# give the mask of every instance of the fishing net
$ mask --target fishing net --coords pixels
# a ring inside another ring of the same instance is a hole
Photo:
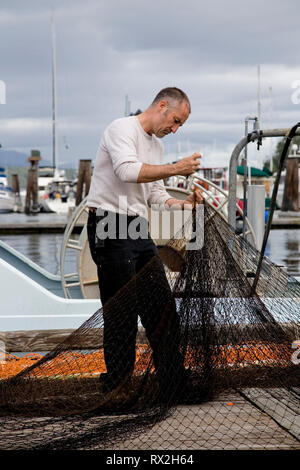
[[[299,415],[299,351],[296,347],[299,336],[300,284],[264,256],[258,281],[253,289],[259,254],[246,240],[235,233],[220,214],[205,203],[192,212],[177,235],[159,249],[159,253],[107,303],[53,350],[16,375],[5,374],[5,363],[2,364],[2,379],[0,383],[0,449],[58,450],[65,449],[149,449],[299,449],[300,428]],[[105,390],[99,378],[107,372],[105,359],[110,355],[110,361],[117,361],[121,379],[113,390]],[[128,331],[128,324],[133,325],[125,338],[121,331]],[[87,342],[95,346],[87,349]],[[103,334],[104,317],[106,327]]]

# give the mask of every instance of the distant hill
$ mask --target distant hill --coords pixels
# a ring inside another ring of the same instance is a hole
[[[27,184],[28,169],[30,168],[30,164],[27,160],[30,154],[30,152],[27,154],[13,150],[5,150],[0,147],[0,167],[5,167],[8,180],[8,184],[11,185],[12,179],[12,174],[17,174],[19,179],[20,188],[26,188]],[[77,169],[68,168],[68,164],[63,165],[60,165],[60,170],[64,169],[66,178],[73,179],[77,177]],[[48,166],[52,166],[52,163],[47,160],[43,158],[39,161],[39,167]]]
[[[12,183],[12,176],[13,174],[17,174],[18,176],[20,188],[24,189],[25,187],[26,189],[27,183],[28,172],[29,164],[28,167],[20,166],[6,166],[6,172],[8,180],[8,184],[11,185]],[[65,177],[68,179],[75,179],[77,176],[77,171],[73,169],[65,169]]]
[[[28,157],[30,153],[27,154],[13,150],[5,150],[0,148],[0,166],[3,167],[13,166],[22,167],[29,167],[29,163],[27,161]],[[48,165],[52,164],[47,160],[41,159],[40,164],[44,166]]]

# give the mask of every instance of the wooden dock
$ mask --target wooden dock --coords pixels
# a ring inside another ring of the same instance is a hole
[[[75,437],[75,450],[104,450],[114,451],[118,456],[118,451],[159,451],[166,454],[170,451],[185,451],[186,456],[193,455],[193,451],[214,450],[227,450],[234,451],[238,450],[264,451],[279,450],[283,451],[300,450],[300,442],[274,421],[271,417],[257,409],[238,395],[224,395],[215,400],[199,405],[177,406],[169,417],[159,422],[150,428],[143,428],[139,431],[135,431],[132,436],[128,435],[114,444],[106,445],[97,443],[97,439],[85,439],[82,447],[79,446]],[[14,443],[20,444],[20,438],[24,432],[22,445],[24,450],[30,447],[34,441],[40,442],[40,436],[44,434],[44,445],[49,438],[47,434],[51,422],[48,417],[14,417],[5,419],[5,424],[0,430],[0,450],[14,450]],[[68,437],[68,431],[74,436],[76,424],[76,417],[56,418],[51,426],[53,434],[57,428],[57,440],[63,428],[64,439]],[[84,427],[92,435],[93,428],[96,434],[104,416],[94,416],[85,420],[78,429],[78,433],[84,437]],[[26,430],[24,430],[24,423],[27,428],[28,437],[26,442]],[[111,416],[112,421],[119,418]],[[68,449],[73,449],[70,442]],[[18,418],[21,422],[18,427]]]
[[[73,211],[70,209],[68,214],[44,213],[28,214],[20,213],[0,214],[0,234],[6,235],[28,233],[64,233],[65,230],[69,221],[72,216]],[[74,229],[75,233],[77,231],[80,233],[87,220],[87,214],[85,211],[76,222]]]
[[[6,223],[8,224],[0,223],[0,234],[10,235],[12,234],[35,233],[64,233],[66,226],[66,221],[60,221],[62,222],[57,221],[49,222],[51,221],[43,222],[35,222],[13,223]]]
[[[295,389],[290,398],[286,389],[260,388],[252,387],[234,391],[229,391],[220,395],[213,400],[195,405],[178,405],[167,418],[133,436],[129,436],[104,450],[129,450],[155,450],[162,451],[187,450],[191,451],[196,450],[300,450],[300,425],[299,402],[295,397],[300,391]],[[67,338],[73,330],[37,330],[31,331],[0,332],[0,340],[4,342],[7,352],[18,352],[48,351]],[[95,329],[91,334],[78,339],[78,343],[72,344],[73,348],[83,349],[98,348],[102,346],[103,337],[101,329]],[[138,334],[138,342],[146,341],[144,330],[140,328]],[[90,445],[89,450],[97,449],[94,443]],[[43,423],[44,418],[39,418],[41,428]],[[95,427],[97,427],[97,418],[93,418]],[[10,438],[13,438],[13,430]]]
[[[42,352],[47,352],[55,348],[60,343],[67,339],[72,332],[76,331],[73,329],[53,329],[51,330],[24,330],[0,332],[0,340],[5,346],[5,351],[8,353],[25,352],[23,353]],[[92,350],[100,348],[103,346],[103,332],[102,328],[94,328],[89,331],[85,331],[85,335],[80,335],[72,341],[72,345],[69,346],[74,350],[82,349],[87,350]],[[148,342],[144,329],[145,328],[139,327],[137,335],[137,342],[143,344]]]
[[[296,212],[288,211],[284,212],[280,211],[275,211],[272,221],[271,229],[285,229],[300,228],[300,211]]]
[[[35,220],[33,216],[26,220],[25,221],[22,213],[22,218],[18,221],[15,215],[10,222],[10,217],[0,218],[0,234],[39,233],[64,233],[68,220],[69,216],[45,214]],[[271,227],[272,229],[295,228],[300,228],[300,212],[286,212],[276,211],[273,218]],[[79,233],[87,220],[79,220],[76,224],[77,229]]]
[[[169,417],[132,439],[128,439],[123,442],[109,448],[111,450],[156,450],[160,451],[189,450],[300,450],[300,441],[274,421],[269,415],[261,411],[238,394],[222,395],[217,399],[200,405],[178,406]]]
[[[53,221],[48,220],[43,222],[44,221],[32,221],[17,223],[0,223],[0,234],[5,235],[19,234],[30,233],[64,233],[67,225],[67,219],[62,216],[61,220],[54,219]],[[83,224],[77,222],[73,232],[81,232],[84,224]]]
[[[271,227],[273,229],[285,229],[300,228],[300,218],[280,218],[273,220]]]

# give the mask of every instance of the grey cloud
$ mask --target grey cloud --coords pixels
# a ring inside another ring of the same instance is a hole
[[[130,98],[132,111],[146,108],[158,90],[164,86],[175,85],[185,89],[192,102],[191,125],[184,126],[177,135],[164,140],[169,151],[176,152],[178,142],[182,142],[182,148],[192,150],[202,144],[208,147],[214,145],[221,149],[236,143],[243,133],[243,122],[246,115],[256,112],[256,64],[262,63],[262,110],[268,116],[267,86],[273,85],[274,122],[289,123],[296,117],[299,109],[290,102],[291,80],[300,78],[299,59],[297,55],[299,0],[252,2],[229,1],[163,0],[147,4],[140,1],[58,0],[44,1],[2,0],[0,10],[0,53],[1,59],[0,78],[7,83],[7,105],[0,107],[0,120],[25,117],[51,121],[51,41],[50,18],[53,9],[55,13],[57,46],[57,95],[59,119],[60,151],[63,157],[71,161],[83,155],[94,158],[101,133],[110,121],[124,114],[126,93]],[[42,131],[18,132],[1,137],[8,147],[33,148],[39,144],[44,153],[51,158],[51,125]],[[62,138],[65,134],[71,151],[65,153]]]

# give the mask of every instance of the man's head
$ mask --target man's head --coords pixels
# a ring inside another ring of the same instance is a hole
[[[170,108],[174,108],[183,103],[185,103],[189,109],[189,114],[191,111],[191,107],[189,99],[185,92],[184,92],[178,88],[174,87],[169,87],[162,89],[156,96],[153,101],[152,104],[153,105],[157,104],[163,100],[167,101]]]
[[[175,133],[178,129],[187,119],[191,111],[191,107],[190,102],[186,94],[181,90],[175,87],[168,87],[160,91],[156,96],[145,114],[147,115],[144,123],[148,133],[155,134],[159,139],[172,132]]]

